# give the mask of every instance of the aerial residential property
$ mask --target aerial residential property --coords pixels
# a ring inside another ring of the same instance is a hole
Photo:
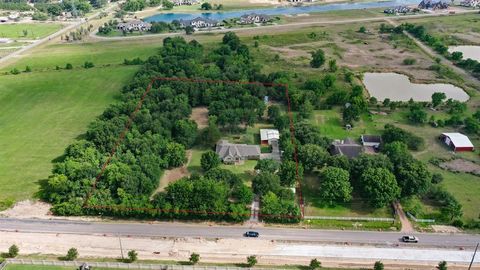
[[[348,270],[370,269],[377,270],[480,270],[480,149],[480,54],[480,0],[121,0],[0,0],[0,270],[89,270],[93,269],[236,270]]]
[[[151,24],[138,20],[132,20],[124,23],[120,23],[117,25],[117,29],[124,31],[142,31],[140,32],[149,31],[151,28]]]
[[[197,18],[190,20],[180,20],[179,23],[182,27],[185,27],[190,26],[196,28],[207,28],[216,27],[220,25],[220,22],[206,18],[201,17],[197,17]]]
[[[262,14],[250,13],[252,14],[246,14],[241,16],[240,19],[239,23],[242,24],[264,23],[268,22],[272,20],[270,16]]]
[[[227,140],[222,140],[217,143],[216,148],[216,152],[220,158],[223,163],[228,164],[233,164],[237,165],[242,164],[247,160],[256,160],[260,159],[260,148],[258,145],[236,144],[229,143]]]

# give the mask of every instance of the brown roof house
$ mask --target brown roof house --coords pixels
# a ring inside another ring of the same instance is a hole
[[[216,152],[224,164],[243,164],[245,160],[256,160],[260,159],[261,151],[259,145],[235,144],[230,143],[226,140],[220,140],[216,146]]]
[[[330,154],[333,155],[344,155],[348,157],[349,159],[354,158],[358,156],[362,153],[363,153],[363,146],[357,143],[353,140],[349,138],[348,138],[344,140],[336,140],[331,144],[330,149]]]

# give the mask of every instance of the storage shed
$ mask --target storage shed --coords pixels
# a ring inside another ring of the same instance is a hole
[[[452,148],[455,152],[466,151],[474,151],[474,146],[466,135],[459,133],[443,133],[440,137],[441,140],[447,145]]]

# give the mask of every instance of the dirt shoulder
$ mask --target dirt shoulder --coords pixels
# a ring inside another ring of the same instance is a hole
[[[322,245],[283,243],[270,240],[256,239],[223,239],[209,240],[201,238],[176,238],[172,239],[160,238],[146,238],[126,237],[121,239],[124,250],[137,250],[140,260],[152,260],[187,261],[192,251],[200,254],[202,262],[219,263],[244,263],[248,255],[256,255],[260,265],[307,265],[312,258],[318,258],[324,267],[371,267],[376,260],[382,260],[385,264],[387,269],[430,269],[440,261],[444,259],[449,261],[449,269],[461,269],[454,266],[457,264],[465,267],[471,255],[470,251],[393,248],[386,248],[334,245]],[[22,255],[37,254],[64,255],[69,248],[73,247],[77,248],[81,257],[100,258],[119,258],[121,254],[118,237],[103,235],[88,235],[41,233],[9,232],[0,232],[0,250],[7,250],[10,245],[14,244],[18,245]]]

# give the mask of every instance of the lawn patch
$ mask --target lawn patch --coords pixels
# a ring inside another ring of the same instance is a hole
[[[77,136],[86,130],[88,124],[115,100],[116,94],[137,69],[137,67],[126,66],[107,68],[95,68],[86,70],[37,72],[27,73],[16,75],[2,76],[0,80],[0,122],[3,126],[0,130],[0,185],[2,189],[0,196],[0,201],[7,199],[18,200],[31,198],[38,189],[37,181],[47,178],[52,168],[51,161],[62,154],[65,147],[74,141]]]

